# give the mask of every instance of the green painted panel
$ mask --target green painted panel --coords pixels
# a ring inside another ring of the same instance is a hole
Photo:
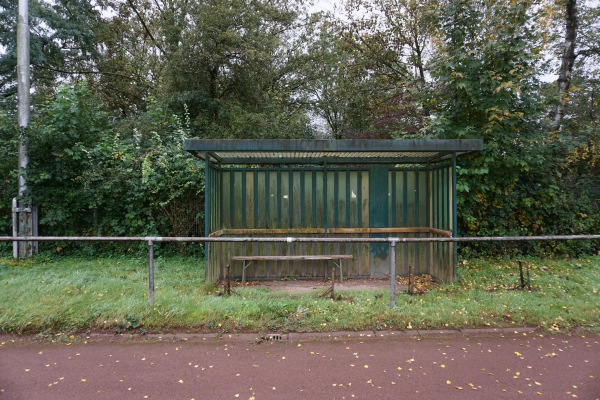
[[[335,206],[334,210],[336,211],[337,219],[335,227],[339,227],[344,228],[349,226],[348,214],[349,210],[349,199],[347,187],[348,187],[347,183],[346,174],[345,172],[341,172],[336,174],[337,182],[335,193],[336,193]]]
[[[335,170],[337,171],[333,171],[333,198],[331,210],[331,213],[333,217],[333,224],[328,226],[332,227],[340,227],[340,211],[339,207],[340,199],[340,188],[339,171]]]
[[[268,216],[267,228],[277,228],[280,226],[279,223],[281,210],[280,205],[280,199],[278,195],[278,188],[280,191],[280,185],[278,185],[278,181],[280,181],[280,174],[276,171],[269,174],[269,191],[268,193],[269,199],[268,203],[270,212]]]
[[[315,214],[314,227],[326,227],[327,225],[325,219],[325,211],[324,206],[325,202],[323,194],[324,192],[324,183],[323,179],[324,173],[319,171],[313,175],[315,179],[314,181],[312,197],[314,202],[313,207]]]
[[[403,227],[407,227],[407,209],[408,205],[407,203],[406,182],[406,175],[403,170],[401,171],[396,171],[397,179],[396,178],[397,183],[396,185],[397,191],[396,195],[397,209],[395,225],[393,226]],[[398,250],[402,253],[402,248]]]
[[[277,222],[277,228],[290,228],[291,226],[290,210],[293,210],[293,197],[290,190],[290,186],[289,181],[291,174],[287,171],[282,171],[278,179],[278,183],[279,189],[276,195],[279,201],[279,207],[280,211],[279,215],[279,219]]]
[[[314,227],[317,225],[313,222],[316,220],[316,206],[315,195],[313,191],[313,186],[317,186],[315,182],[312,178],[313,174],[312,172],[303,172],[304,180],[304,184],[302,185],[303,191],[302,199],[303,207],[302,205],[303,213],[303,225],[300,227],[305,227],[307,228]]]
[[[302,227],[302,210],[300,190],[302,173],[298,171],[289,174],[290,200],[290,205],[289,209],[290,215],[290,228],[297,227]]]
[[[397,189],[398,171],[391,169],[388,175],[389,181],[390,202],[389,200],[388,219],[388,226],[392,227],[399,226],[398,223],[398,196]]]
[[[299,199],[300,200],[295,202],[298,212],[294,213],[299,217],[298,221],[294,220],[295,225],[302,228],[307,227],[307,215],[311,215],[307,211],[306,179],[306,171],[298,171],[299,179],[296,177],[296,173],[294,174],[295,178],[294,177],[295,182],[294,189],[295,193],[298,193]]]
[[[369,227],[370,213],[369,200],[369,183],[370,171],[366,170],[360,172],[361,181],[359,197],[361,204],[360,209],[362,218],[360,220],[361,225],[358,227]],[[371,266],[370,262],[371,258],[370,247],[370,243],[362,243],[360,246],[360,276],[371,276]],[[361,234],[362,237],[370,237],[366,234]]]
[[[266,218],[267,214],[266,212],[268,201],[267,203],[266,186],[266,176],[264,171],[260,171],[255,173],[255,188],[257,188],[254,198],[255,198],[255,203],[257,207],[255,211],[255,227],[259,229],[263,229],[267,227]]]
[[[408,171],[405,176],[407,177],[406,182],[406,197],[407,205],[406,209],[407,217],[407,221],[405,226],[410,227],[417,227],[419,226],[416,212],[418,208],[418,197],[417,184],[416,182],[418,174],[414,171]]]
[[[231,200],[234,205],[233,213],[232,214],[233,218],[232,222],[232,226],[236,228],[244,228],[244,208],[241,206],[244,204],[246,195],[242,191],[242,183],[245,174],[241,171],[237,171],[233,174],[234,178],[233,196]]]
[[[347,177],[348,184],[347,185],[347,194],[346,194],[348,201],[347,214],[346,218],[348,222],[346,226],[355,228],[361,226],[361,222],[360,219],[361,215],[360,210],[360,206],[361,202],[358,193],[360,193],[359,181],[360,173],[349,173]]]
[[[345,222],[345,227],[355,227],[355,218],[353,219],[351,215],[352,213],[353,207],[355,203],[352,199],[351,193],[352,189],[352,182],[351,176],[356,176],[356,173],[351,174],[350,170],[345,172],[345,182],[346,188],[345,192],[346,206],[345,211],[346,209]]]
[[[318,191],[317,184],[318,180],[316,171],[312,171],[312,180],[311,185],[312,189],[311,193],[312,209],[312,227],[316,227],[321,225],[317,223],[318,217],[318,208],[317,195],[322,192]]]
[[[256,214],[255,210],[258,205],[255,203],[256,197],[254,192],[255,188],[255,173],[252,171],[248,171],[245,175],[245,196],[246,200],[245,215],[245,222],[243,228],[251,228],[255,226],[255,218]]]
[[[222,197],[225,199],[229,199],[231,196],[231,173],[224,173],[220,176],[222,176],[222,186],[223,190]],[[229,200],[224,206],[221,211],[221,216],[222,224],[224,228],[231,228],[231,208],[229,205]]]
[[[240,171],[241,191],[241,219],[239,225],[241,228],[245,228],[247,225],[247,201],[248,197],[247,182],[248,181],[247,177],[248,173],[245,171]]]
[[[357,210],[357,223],[356,227],[363,227],[363,211],[362,213],[363,207],[363,192],[364,194],[362,179],[364,174],[366,180],[368,176],[364,171],[358,171],[357,174],[356,192]]]
[[[272,228],[276,229],[314,227],[330,228],[391,227],[422,227],[429,226],[450,230],[452,218],[451,206],[454,198],[451,188],[451,167],[445,166],[432,170],[411,168],[407,169],[382,165],[365,169],[334,167],[324,172],[316,169],[266,168],[254,169],[210,170],[207,187],[211,209],[208,222],[212,231],[222,228]],[[389,247],[387,243],[375,244],[353,243],[243,243],[221,244],[214,243],[208,254],[210,266],[207,270],[207,278],[220,275],[223,266],[231,262],[230,257],[235,254],[280,255],[340,253],[353,255],[353,261],[346,262],[345,275],[350,277],[367,276],[383,276],[389,272]],[[441,279],[452,279],[453,247],[447,244],[399,244],[397,246],[397,271],[399,275],[407,275],[409,265],[415,265],[417,273],[428,272]],[[302,277],[323,277],[329,270],[327,263],[295,262],[263,262],[253,264],[247,277],[278,279],[286,275]],[[241,264],[232,267],[232,274],[241,276]],[[344,237],[369,237],[369,234],[355,234]],[[426,237],[428,234],[407,234],[412,237]],[[376,236],[385,237],[389,234],[381,234]]]
[[[388,227],[388,221],[389,209],[388,205],[389,199],[389,195],[388,166],[376,166],[371,168],[369,178],[369,227],[376,228],[381,228]],[[372,277],[383,277],[389,270],[389,247],[387,243],[370,243],[370,271]],[[371,237],[385,237],[385,234],[372,234]]]
[[[416,211],[418,218],[418,226],[428,226],[427,221],[428,206],[427,183],[427,171],[420,171],[418,175],[417,192],[418,201],[417,203],[418,207]],[[418,249],[417,254],[420,273],[428,273],[427,255],[429,244],[424,243],[417,244]],[[426,237],[426,235],[421,235],[421,237]]]

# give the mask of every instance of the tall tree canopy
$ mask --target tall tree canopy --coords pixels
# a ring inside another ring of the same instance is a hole
[[[335,13],[309,13],[302,0],[30,0],[33,119],[29,130],[31,166],[29,173],[32,193],[41,209],[42,233],[185,234],[197,228],[203,212],[193,207],[203,194],[203,172],[193,159],[179,153],[182,136],[221,138],[302,138],[306,137],[353,138],[483,138],[486,151],[460,162],[460,234],[590,233],[600,230],[600,131],[598,122],[600,89],[600,10],[593,0],[341,0]],[[0,0],[0,137],[5,145],[0,151],[0,230],[10,226],[10,186],[16,188],[16,117],[16,1]],[[597,251],[591,244],[570,244],[553,251]]]

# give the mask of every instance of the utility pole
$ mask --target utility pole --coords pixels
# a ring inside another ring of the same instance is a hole
[[[27,189],[27,183],[25,175],[29,160],[27,148],[26,132],[30,119],[30,29],[28,23],[28,0],[19,0],[18,9],[17,36],[17,67],[18,111],[19,142],[18,155],[18,164],[19,172],[17,205],[13,200],[13,220],[17,222],[17,236],[33,236],[33,209]],[[31,256],[33,251],[33,242],[18,242],[18,246],[13,245],[13,249],[17,251],[14,257],[25,258]],[[13,236],[16,229],[13,225]]]

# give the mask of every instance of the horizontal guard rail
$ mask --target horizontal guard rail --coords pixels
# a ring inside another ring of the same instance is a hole
[[[291,241],[298,242],[332,242],[336,243],[355,242],[367,243],[370,242],[400,242],[404,243],[423,242],[475,242],[498,241],[532,241],[563,240],[595,240],[600,239],[600,234],[598,235],[560,235],[538,236],[514,236],[498,237],[494,236],[486,237],[442,237],[420,238],[400,238],[396,237],[378,238],[341,238],[319,237],[293,237]],[[139,242],[146,242],[150,241],[157,242],[290,242],[290,237],[66,237],[45,236],[31,237],[24,237],[0,236],[0,242],[21,241],[76,241]]]
[[[62,237],[48,236],[24,237],[0,236],[0,242],[80,241],[115,242],[147,242],[149,253],[149,304],[154,305],[154,242],[289,242],[322,242],[345,243],[353,242],[368,243],[386,242],[390,244],[390,307],[394,308],[396,304],[395,293],[395,274],[396,268],[395,255],[397,243],[434,242],[487,242],[530,241],[573,240],[600,240],[600,235],[549,235],[545,236],[518,236],[496,237],[444,237],[410,238],[389,237],[385,238],[362,238],[296,237],[165,237]]]

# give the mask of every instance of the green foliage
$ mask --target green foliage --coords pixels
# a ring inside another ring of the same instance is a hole
[[[93,166],[93,154],[91,150],[107,125],[106,117],[91,95],[85,82],[74,85],[64,85],[58,88],[56,95],[49,99],[40,107],[39,116],[32,122],[28,137],[30,157],[30,165],[26,174],[31,190],[33,202],[43,208],[43,216],[40,221],[41,225],[54,227],[55,231],[67,235],[77,231],[75,224],[89,219],[88,212],[90,208],[91,194],[86,188],[84,172]]]
[[[30,0],[29,4],[30,46],[30,56],[32,67],[32,81],[38,93],[52,90],[57,81],[72,75],[87,74],[99,55],[95,46],[96,33],[102,30],[100,10],[91,2],[86,0],[61,0],[53,2],[42,0]],[[17,21],[17,2],[10,0],[0,0],[0,47],[4,48],[0,53],[0,91],[5,95],[16,95],[16,38],[15,29]]]
[[[41,209],[40,230],[42,235],[145,236],[153,235],[170,236],[190,236],[203,219],[202,204],[204,173],[197,160],[182,150],[183,139],[189,136],[189,118],[184,121],[168,112],[157,102],[149,100],[150,105],[144,119],[114,127],[109,126],[107,118],[84,82],[73,85],[64,85],[41,108],[31,128],[29,138],[31,163],[27,174],[34,202]],[[59,250],[90,248],[90,245],[71,244]]]
[[[584,211],[562,186],[561,173],[564,160],[561,156],[561,142],[546,134],[543,123],[543,105],[535,75],[539,58],[539,40],[532,28],[535,21],[535,11],[531,4],[522,2],[473,2],[462,1],[446,3],[439,16],[443,31],[440,55],[432,64],[432,74],[436,80],[431,99],[436,117],[428,128],[434,136],[444,138],[484,138],[484,150],[481,154],[461,161],[458,190],[459,230],[463,236],[483,236],[565,234],[589,232],[579,217]],[[469,246],[493,252],[508,251],[503,245]],[[509,252],[528,252],[541,250],[528,244],[509,249]],[[572,252],[576,254],[580,251],[573,247]]]
[[[581,4],[576,63],[560,132],[548,134],[548,112],[556,106],[556,84],[539,85],[538,78],[548,71],[542,60],[549,50],[561,35],[552,23],[563,19],[564,4],[527,1],[352,0],[346,3],[344,19],[330,14],[306,15],[303,3],[295,0],[241,1],[134,0],[96,3],[83,0],[31,0],[30,7],[33,113],[29,136],[31,167],[28,173],[32,197],[40,207],[41,234],[124,235],[199,235],[203,224],[204,171],[201,164],[180,149],[183,137],[240,138],[303,138],[329,133],[334,138],[484,138],[485,152],[459,161],[459,234],[464,235],[512,235],[597,233],[600,229],[600,145],[598,125],[598,8]],[[10,233],[10,200],[16,193],[15,34],[17,6],[14,1],[0,0],[0,86],[4,95],[0,104],[0,232]],[[600,244],[579,242],[550,245],[520,244],[508,249],[491,244],[463,246],[465,253],[548,252],[575,255],[600,251]],[[94,252],[92,245],[72,244],[60,246],[61,251]],[[317,127],[324,119],[328,127]]]
[[[247,138],[286,137],[305,137],[308,124],[305,111],[293,103],[292,94],[288,86],[293,74],[294,53],[290,36],[297,22],[297,5],[294,1],[254,2],[231,0],[226,2],[209,0],[192,5],[188,8],[186,18],[193,24],[183,23],[178,45],[174,47],[172,57],[166,62],[164,96],[178,113],[183,113],[184,103],[188,108],[193,126],[201,136],[211,137]]]
[[[18,193],[18,181],[17,176],[18,156],[17,129],[16,116],[12,113],[7,112],[0,109],[0,143],[3,143],[0,147],[0,235],[4,236],[8,236],[12,235],[12,198],[16,197]],[[0,249],[7,248],[12,244],[4,243],[0,243]]]

